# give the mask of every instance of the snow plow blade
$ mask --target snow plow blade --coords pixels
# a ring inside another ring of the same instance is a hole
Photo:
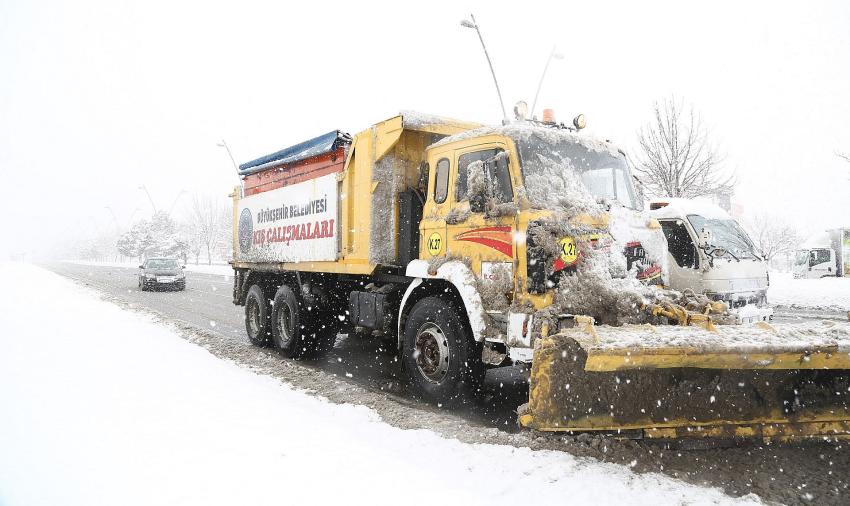
[[[599,431],[629,437],[670,439],[703,437],[784,440],[811,437],[850,439],[850,326],[833,324],[718,326],[713,330],[690,326],[649,326],[597,327],[586,323],[536,340],[529,385],[529,403],[520,413],[520,426],[543,431]]]

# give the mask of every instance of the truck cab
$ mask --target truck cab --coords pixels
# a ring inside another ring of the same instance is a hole
[[[766,263],[748,235],[740,225],[720,207],[707,201],[676,198],[654,200],[650,204],[650,212],[660,223],[668,242],[670,287],[680,291],[690,289],[697,293],[703,293],[711,299],[726,302],[740,323],[750,323],[756,321],[769,321],[773,312],[767,305],[766,294],[769,282]]]
[[[609,244],[608,215],[587,212],[601,202],[633,209],[640,208],[625,155],[609,143],[579,135],[567,129],[531,124],[516,124],[500,127],[484,127],[448,137],[429,147],[427,153],[427,188],[420,226],[419,260],[406,269],[409,276],[433,276],[444,262],[461,259],[467,263],[474,277],[486,314],[484,336],[514,360],[531,360],[531,311],[513,310],[523,306],[539,310],[551,305],[560,274],[575,268],[579,260],[579,241],[601,247]],[[558,254],[545,254],[535,244],[530,230],[547,220],[551,222],[563,221],[561,228],[583,230],[582,237],[573,237],[566,233],[556,234]],[[572,210],[568,217],[552,210]]]
[[[792,270],[794,278],[810,279],[814,279],[831,276],[837,276],[836,261],[835,252],[830,247],[811,247],[797,250],[795,254],[795,261]]]

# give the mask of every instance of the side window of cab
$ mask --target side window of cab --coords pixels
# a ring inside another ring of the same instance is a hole
[[[513,189],[510,175],[508,157],[504,150],[500,148],[491,148],[471,152],[460,155],[458,159],[458,169],[455,187],[455,200],[459,202],[470,199],[470,183],[477,181],[485,185],[486,196],[494,198],[499,203],[509,202],[513,200]]]
[[[435,203],[440,204],[445,202],[448,192],[448,187],[450,163],[447,158],[442,158],[436,163],[434,190],[433,198]]]
[[[688,268],[697,268],[698,264],[696,248],[692,240],[684,223],[679,220],[662,220],[660,223],[664,234],[668,243],[668,250],[670,254],[674,259],[679,267]]]

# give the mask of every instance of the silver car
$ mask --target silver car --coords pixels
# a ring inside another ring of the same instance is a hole
[[[160,287],[166,287],[181,290],[185,290],[185,279],[184,266],[179,263],[178,260],[169,258],[149,258],[143,264],[139,266],[138,283],[139,288],[143,291],[153,288]]]

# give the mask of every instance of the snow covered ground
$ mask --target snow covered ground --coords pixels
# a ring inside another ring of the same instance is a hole
[[[536,503],[657,504],[757,503],[753,495],[735,501],[718,490],[694,486],[657,474],[638,475],[623,466],[574,457],[564,453],[494,445],[471,445],[441,437],[430,431],[397,429],[382,422],[374,411],[361,406],[333,404],[217,358],[142,315],[131,313],[98,298],[97,294],[57,275],[29,265],[2,263],[0,275],[8,289],[0,292],[0,487],[1,505],[196,504],[426,504],[516,504],[534,498]]]
[[[790,273],[770,272],[770,286],[767,293],[769,304],[776,305],[811,308],[824,308],[850,311],[850,278],[838,278],[832,277],[817,279],[794,279]]]

